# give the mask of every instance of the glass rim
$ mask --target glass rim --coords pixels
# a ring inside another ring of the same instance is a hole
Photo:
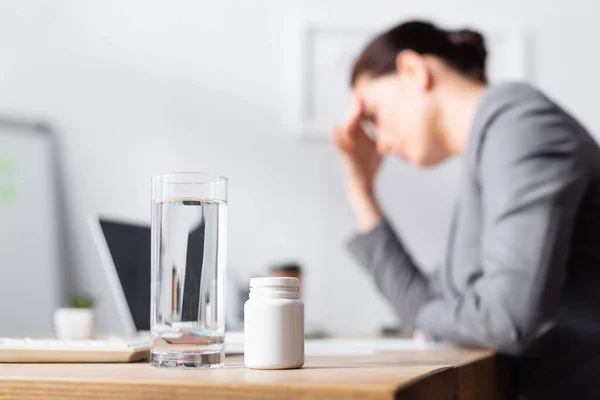
[[[187,171],[183,172],[174,172],[160,173],[152,176],[152,182],[158,182],[172,184],[185,184],[189,185],[198,184],[202,185],[221,184],[228,182],[228,178],[224,176],[218,174],[202,172],[192,172]],[[191,177],[195,176],[201,178],[201,177],[208,178],[213,178],[215,181],[181,181],[173,180],[170,178],[179,177],[186,176]]]

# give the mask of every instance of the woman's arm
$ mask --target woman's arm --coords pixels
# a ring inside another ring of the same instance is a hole
[[[419,312],[416,326],[427,335],[461,344],[487,346],[508,354],[520,354],[534,340],[552,328],[557,316],[562,285],[565,278],[567,257],[578,209],[589,179],[581,159],[582,146],[575,132],[578,128],[573,121],[560,113],[550,103],[542,106],[504,112],[489,128],[480,153],[479,168],[481,187],[482,226],[480,256],[481,276],[470,284],[466,291],[456,300],[438,299],[427,303]]]
[[[431,297],[429,281],[416,265],[386,220],[384,219],[368,232],[356,235],[348,244],[348,248],[355,257],[371,274],[378,289],[389,301],[400,320],[403,332],[408,334],[412,334],[417,313],[420,307]]]

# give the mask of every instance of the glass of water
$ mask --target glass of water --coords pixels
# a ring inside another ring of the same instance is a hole
[[[221,176],[199,173],[168,173],[154,176],[152,180],[152,244],[151,335],[151,362],[152,366],[183,368],[222,367],[224,362],[225,298],[225,284],[227,229],[227,179]]]

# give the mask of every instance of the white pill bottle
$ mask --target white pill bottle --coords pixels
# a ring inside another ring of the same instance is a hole
[[[256,369],[284,369],[301,368],[304,363],[304,304],[299,298],[299,282],[298,278],[283,277],[251,278],[249,300],[245,303],[244,314],[244,360],[247,368]]]

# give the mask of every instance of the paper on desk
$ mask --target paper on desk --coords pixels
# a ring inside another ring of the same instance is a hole
[[[394,339],[390,338],[372,339],[349,339],[336,338],[332,339],[307,340],[305,343],[305,354],[311,356],[330,356],[337,355],[341,356],[356,355],[369,355],[381,352],[424,350],[431,349],[450,348],[451,345],[443,343],[435,343],[419,341],[415,341],[410,339]]]
[[[244,353],[244,333],[237,331],[227,331],[225,335],[225,353],[228,355],[238,355]]]
[[[384,338],[376,339],[334,338],[330,339],[310,339],[305,341],[305,355],[310,356],[338,356],[371,355],[380,352],[424,350],[433,349],[451,348],[452,346],[446,343],[437,343],[418,341],[407,339]],[[227,354],[243,354],[244,347],[243,338],[243,333],[236,332],[231,334],[227,332],[225,342],[225,350]]]

